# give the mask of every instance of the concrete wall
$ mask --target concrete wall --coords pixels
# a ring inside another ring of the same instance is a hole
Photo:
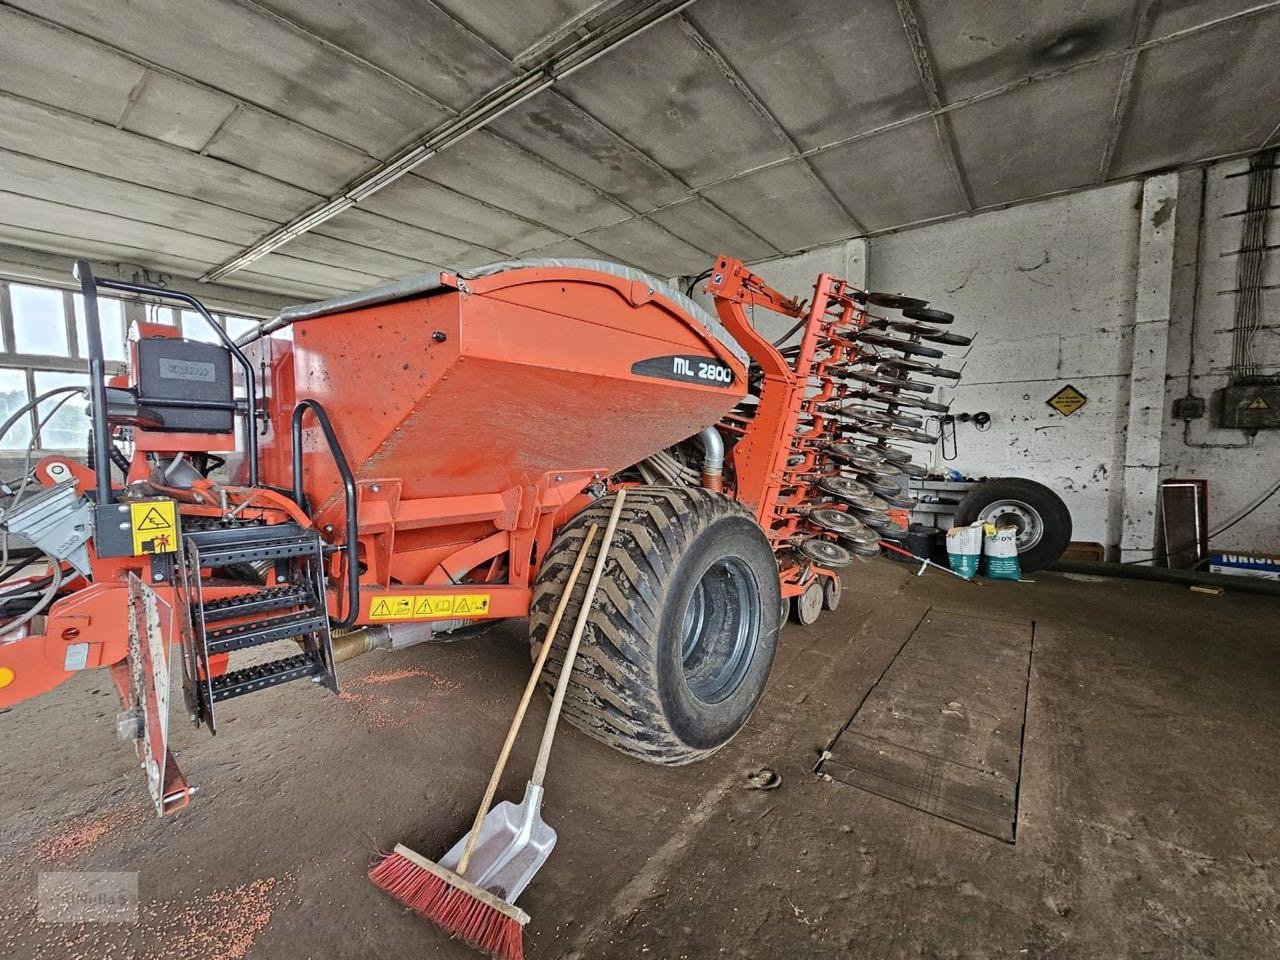
[[[920,297],[958,317],[951,329],[976,337],[962,363],[964,377],[954,389],[939,391],[955,413],[989,412],[993,420],[985,431],[958,422],[955,461],[944,464],[941,446],[935,450],[934,467],[954,466],[973,477],[1016,475],[1040,481],[1058,490],[1072,512],[1076,539],[1110,543],[1119,516],[1135,291],[1139,184],[1129,183],[1025,205],[875,239],[870,243],[868,287]],[[1046,401],[1068,383],[1085,395],[1089,401],[1069,418],[1055,411]]]
[[[933,466],[954,466],[972,477],[1019,475],[1048,484],[1061,494],[1072,512],[1076,539],[1103,543],[1112,558],[1150,556],[1158,544],[1156,495],[1161,478],[1198,477],[1209,479],[1211,527],[1223,524],[1280,479],[1280,435],[1260,433],[1249,450],[1189,448],[1183,441],[1183,423],[1172,418],[1171,401],[1186,392],[1192,330],[1196,345],[1191,380],[1194,393],[1206,397],[1225,382],[1230,357],[1233,296],[1218,293],[1234,287],[1235,258],[1220,256],[1239,247],[1240,218],[1221,219],[1221,214],[1244,207],[1245,177],[1229,178],[1247,166],[1239,161],[1075,193],[867,240],[846,242],[755,265],[760,274],[784,292],[804,295],[822,270],[840,273],[872,289],[918,296],[958,317],[951,329],[977,337],[968,352],[946,348],[965,375],[957,386],[938,391],[955,413],[987,411],[993,419],[988,430],[957,423],[958,455],[948,464],[936,448]],[[1280,548],[1280,502],[1272,502],[1214,542],[1227,549]],[[1273,314],[1257,345],[1267,373],[1280,372],[1280,319]],[[1190,427],[1193,443],[1241,443],[1245,435],[1213,428],[1208,417]],[[1089,398],[1084,407],[1065,417],[1046,402],[1068,384]],[[786,325],[760,312],[761,327],[780,334]],[[1201,178],[1208,182],[1203,213],[1200,208]],[[1268,283],[1280,280],[1274,264]]]
[[[1179,198],[1179,237],[1175,261],[1175,308],[1170,329],[1166,389],[1166,414],[1161,456],[1164,476],[1209,480],[1211,528],[1216,529],[1254,504],[1262,494],[1280,482],[1280,431],[1260,431],[1246,449],[1230,449],[1218,445],[1247,443],[1248,437],[1239,431],[1216,429],[1217,409],[1212,404],[1209,416],[1186,427],[1169,414],[1174,400],[1189,393],[1208,399],[1227,382],[1227,369],[1231,361],[1235,300],[1237,252],[1241,244],[1242,217],[1226,215],[1246,208],[1248,162],[1239,159],[1184,173]],[[1223,549],[1280,549],[1280,499],[1278,495],[1213,541]],[[1280,289],[1263,290],[1264,328],[1255,340],[1255,353],[1264,375],[1280,375]],[[1280,248],[1268,251],[1264,284],[1280,285]],[[1280,211],[1272,211],[1268,243],[1280,243]]]

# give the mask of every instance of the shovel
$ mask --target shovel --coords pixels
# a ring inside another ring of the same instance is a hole
[[[604,568],[625,497],[625,489],[619,489],[561,669],[532,776],[527,783],[523,799],[517,804],[505,801],[495,806],[461,839],[439,860],[439,865],[512,905],[548,858],[556,841],[556,831],[542,820],[540,810],[549,755],[576,655]],[[528,697],[534,685],[533,680],[508,737],[479,810],[482,814],[492,800]],[[558,617],[549,630],[534,671],[535,681],[553,640]],[[564,595],[570,594],[579,569],[575,567]],[[586,557],[587,540],[579,557]]]

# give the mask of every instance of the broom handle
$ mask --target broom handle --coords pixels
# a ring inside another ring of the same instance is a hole
[[[615,502],[605,530],[601,546],[565,655],[565,661],[561,669],[531,781],[536,786],[541,787],[545,776],[552,744],[577,652],[608,555],[625,498],[626,492],[624,488],[618,490]]]
[[[456,870],[457,874],[464,874],[473,852],[483,822],[495,794],[520,728],[559,628],[571,595],[598,529],[597,524],[590,524],[569,576],[566,587],[559,601],[520,702],[518,706],[485,792]]]

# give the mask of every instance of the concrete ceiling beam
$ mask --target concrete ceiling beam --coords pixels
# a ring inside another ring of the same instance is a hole
[[[342,191],[264,237],[255,244],[216,266],[200,279],[210,281],[220,279],[266,255],[292,239],[321,224],[392,183],[446,147],[479,130],[509,110],[585,66],[692,3],[694,0],[659,0],[575,35],[566,49],[556,49],[545,58],[413,142],[382,163],[351,181]]]
[[[974,199],[962,166],[957,146],[948,120],[940,113],[942,106],[936,75],[928,45],[919,26],[918,17],[913,0],[896,0],[898,11],[928,102],[933,113],[932,120],[946,166],[967,209],[973,211]]]

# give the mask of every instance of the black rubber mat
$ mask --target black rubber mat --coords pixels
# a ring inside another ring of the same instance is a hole
[[[929,610],[822,757],[817,769],[832,778],[1009,842],[1016,840],[1017,800],[1034,624]]]

